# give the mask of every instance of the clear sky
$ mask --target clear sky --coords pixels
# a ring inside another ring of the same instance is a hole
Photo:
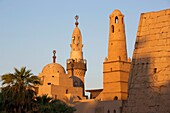
[[[13,72],[13,68],[15,67],[19,69],[23,66],[25,66],[29,69],[36,75],[41,72],[44,66],[52,62],[52,51],[55,49],[57,52],[57,62],[66,67],[66,61],[70,56],[70,46],[72,34],[73,30],[75,26],[75,21],[74,16],[79,14],[79,27],[81,31],[83,39],[84,48],[83,49],[84,58],[87,59],[88,65],[88,70],[85,77],[86,83],[86,89],[99,88],[103,88],[103,62],[105,57],[107,57],[107,48],[109,29],[109,15],[114,11],[112,10],[118,9],[124,14],[126,35],[128,54],[131,57],[133,53],[135,39],[139,21],[140,14],[145,12],[156,11],[170,8],[170,0],[59,0],[0,0],[0,75],[11,72]]]

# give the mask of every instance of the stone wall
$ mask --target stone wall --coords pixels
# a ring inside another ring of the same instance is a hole
[[[116,98],[119,100],[127,100],[128,83],[129,74],[130,68],[130,62],[121,61],[117,61],[107,62],[105,61],[103,64],[103,87],[104,89],[102,93],[103,93],[103,98],[100,100],[114,100]]]
[[[129,82],[128,91],[128,100],[123,109],[124,113],[170,113],[170,9],[166,9],[168,10],[162,10],[157,12],[153,12],[145,13],[141,14],[140,21],[138,28],[138,29],[133,57],[131,66]]]
[[[76,113],[121,113],[122,111],[122,105],[123,101],[116,100],[114,101],[96,101],[91,99],[91,100],[86,101],[82,102],[84,101],[75,104],[74,107],[75,107],[77,111],[74,112]]]

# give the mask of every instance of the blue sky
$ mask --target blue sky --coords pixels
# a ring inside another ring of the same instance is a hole
[[[55,49],[57,52],[57,62],[65,67],[66,61],[70,55],[70,46],[72,33],[75,26],[74,23],[75,21],[74,16],[79,14],[79,27],[81,30],[83,41],[84,46],[83,50],[84,58],[87,59],[88,65],[88,69],[85,80],[86,89],[97,88],[102,88],[103,76],[103,62],[105,57],[107,57],[107,48],[109,29],[109,16],[115,9],[119,9],[123,13],[125,17],[125,25],[126,35],[128,54],[131,57],[133,53],[133,49],[140,16],[141,13],[153,11],[157,11],[170,8],[170,0],[131,0],[127,1],[123,0],[86,0],[82,1],[78,0],[61,0],[63,1],[55,0],[0,0],[0,75],[5,73],[12,72],[14,67],[19,68],[25,66],[29,69],[36,75],[41,72],[44,66],[52,62],[52,51]]]

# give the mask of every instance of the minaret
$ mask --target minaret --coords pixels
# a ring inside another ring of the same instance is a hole
[[[80,30],[78,27],[78,23],[79,24],[77,20],[78,20],[79,17],[77,16],[75,16],[76,21],[75,24],[76,26],[73,32],[72,37],[72,44],[70,44],[71,48],[70,60],[71,59],[78,60],[82,60],[83,58],[83,54],[82,50],[83,46],[82,42],[82,38]]]
[[[108,52],[108,60],[113,61],[117,61],[115,60],[121,59],[121,61],[127,61],[127,57],[126,42],[125,29],[124,20],[124,16],[119,10],[115,10],[110,16],[110,28],[109,35]]]
[[[73,32],[72,36],[72,40],[70,45],[71,49],[70,55],[70,59],[67,60],[67,69],[68,73],[72,78],[73,76],[73,86],[76,87],[82,87],[84,90],[84,80],[86,69],[87,71],[86,65],[87,63],[85,59],[83,59],[83,54],[82,50],[83,46],[82,42],[82,38],[80,30],[78,27],[78,18],[79,18],[76,14],[75,18],[76,20],[75,24],[76,26]]]
[[[108,56],[105,60],[103,64],[103,73],[104,77],[103,84],[104,88],[103,93],[103,100],[112,100],[116,99],[121,100],[126,100],[127,98],[128,79],[129,75],[130,67],[130,60],[127,59],[126,40],[125,32],[124,19],[124,15],[118,10],[114,10],[112,14],[110,16],[110,30],[109,34],[108,51]]]

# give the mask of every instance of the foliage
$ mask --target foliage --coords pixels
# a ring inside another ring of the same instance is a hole
[[[2,75],[2,82],[3,88],[1,89],[0,96],[0,113],[74,113],[72,112],[76,110],[75,109],[71,107],[66,105],[65,103],[58,100],[54,100],[46,95],[42,96],[36,96],[34,89],[36,85],[40,84],[40,81],[38,77],[33,75],[31,72],[31,70],[26,70],[26,67],[23,67],[19,70],[15,68],[14,67],[15,72]]]
[[[35,85],[39,84],[39,80],[37,76],[33,76],[33,73],[32,75],[31,70],[26,70],[26,67],[23,67],[19,70],[15,68],[14,67],[15,72],[14,73],[10,73],[2,75],[1,80],[2,78],[2,84],[4,87],[2,89],[2,94],[1,94],[3,98],[3,102],[2,106],[4,109],[4,111],[7,111],[9,113],[13,113],[18,112],[16,113],[30,112],[30,108],[31,110],[33,103],[32,105],[32,100],[35,95],[34,88]]]
[[[63,102],[59,100],[55,100],[50,97],[46,96],[48,95],[42,95],[44,96],[40,96],[36,97],[35,102],[37,107],[37,111],[39,111],[36,113],[49,113],[50,110],[50,113],[72,113],[76,110],[74,108],[69,106]]]

